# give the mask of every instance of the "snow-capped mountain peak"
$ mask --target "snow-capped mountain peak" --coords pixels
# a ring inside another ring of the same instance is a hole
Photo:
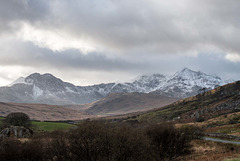
[[[61,79],[57,78],[51,74],[47,73],[48,74],[43,74],[35,73],[30,75],[24,80],[28,83],[31,83],[38,87],[38,88],[42,90],[46,90],[54,92],[64,91],[65,89],[65,84]]]
[[[221,78],[220,78],[216,76],[208,75],[199,71],[198,72],[196,71],[191,70],[187,68],[184,68],[184,69],[174,74],[172,78],[168,80],[171,81],[176,80],[181,82],[182,81],[186,81],[190,83],[191,80],[193,84],[191,85],[198,85],[203,86],[201,85],[205,82],[209,82],[220,83],[222,82]]]
[[[168,93],[173,93],[171,94],[175,96],[179,95],[182,97],[186,97],[197,94],[198,90],[202,89],[203,88],[212,89],[216,87],[217,86],[225,84],[223,80],[220,78],[216,76],[208,75],[199,71],[194,71],[187,68],[185,68],[182,70],[177,72],[167,81],[166,86],[164,86],[162,90]],[[182,93],[182,95],[178,94],[181,93]]]

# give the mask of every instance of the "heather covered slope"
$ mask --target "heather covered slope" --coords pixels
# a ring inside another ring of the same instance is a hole
[[[236,81],[238,82],[231,83],[217,88],[198,95],[181,100],[159,109],[153,110],[139,114],[133,118],[140,121],[150,121],[154,122],[169,121],[174,121],[172,120],[183,122],[189,122],[198,121],[198,119],[206,120],[224,114],[236,112],[240,110],[240,81]]]

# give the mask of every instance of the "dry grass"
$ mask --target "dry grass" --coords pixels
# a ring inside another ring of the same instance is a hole
[[[238,146],[229,144],[218,143],[209,141],[201,140],[195,140],[192,142],[193,146],[193,151],[191,154],[181,158],[179,158],[179,160],[184,161],[221,161],[225,160],[229,158],[233,158],[238,156],[240,151],[240,149]]]
[[[18,140],[22,143],[28,142],[29,140],[29,138],[18,138]]]

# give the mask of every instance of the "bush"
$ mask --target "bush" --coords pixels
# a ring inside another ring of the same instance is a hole
[[[184,132],[184,135],[186,135],[192,139],[202,139],[203,135],[204,137],[204,132],[203,128],[189,125],[185,126],[184,126],[181,128],[179,129]]]
[[[149,138],[147,137],[142,129],[134,129],[131,127],[124,125],[126,126],[117,127],[113,129],[112,128],[113,140],[113,150],[114,148],[113,158],[114,160],[123,161],[140,161],[153,160],[152,155],[152,151]]]
[[[79,128],[70,132],[69,139],[70,150],[75,161],[79,159],[77,158],[81,158],[81,160],[86,161],[92,160],[93,161],[97,160],[100,161],[116,160],[121,161],[132,161],[137,160],[135,161],[147,160],[147,156],[148,142],[146,138],[142,135],[131,129],[127,127],[117,127],[113,128],[109,127],[103,123],[95,122],[86,122],[79,125]]]
[[[29,128],[27,127],[31,127],[31,122],[29,116],[27,114],[20,112],[15,112],[17,113],[12,113],[8,114],[4,120],[3,121],[3,125],[6,126],[12,126],[10,125],[17,126],[23,126]]]
[[[147,130],[147,134],[151,140],[151,145],[153,150],[154,149],[157,160],[159,160],[172,159],[181,155],[182,155],[190,153],[190,149],[191,147],[190,143],[193,138],[191,134],[190,136],[189,130],[183,129],[185,128],[177,129],[175,128],[171,125],[162,125],[160,126],[155,126],[151,127]]]
[[[24,143],[21,143],[19,140],[11,138],[8,138],[1,141],[0,146],[0,151],[1,161],[16,161],[23,160],[21,161],[39,160],[46,160],[50,159],[47,154],[49,154],[50,150],[46,148],[46,146],[43,141],[38,139],[29,141]]]
[[[201,117],[197,117],[199,118],[196,118],[196,122],[201,122],[205,121],[205,118]]]
[[[102,126],[98,123],[89,122],[85,122],[84,124],[79,125],[78,129],[71,131],[69,137],[70,150],[72,154],[73,160],[77,160],[79,157],[83,161],[106,160],[107,160],[108,156],[111,152],[109,151],[111,150],[110,145],[110,139],[107,130],[104,126]]]

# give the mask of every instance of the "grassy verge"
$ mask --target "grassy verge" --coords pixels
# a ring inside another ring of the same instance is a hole
[[[62,130],[67,130],[75,126],[75,125],[70,124],[66,123],[52,122],[41,122],[33,121],[32,123],[36,128],[36,130],[41,131],[47,131]]]

